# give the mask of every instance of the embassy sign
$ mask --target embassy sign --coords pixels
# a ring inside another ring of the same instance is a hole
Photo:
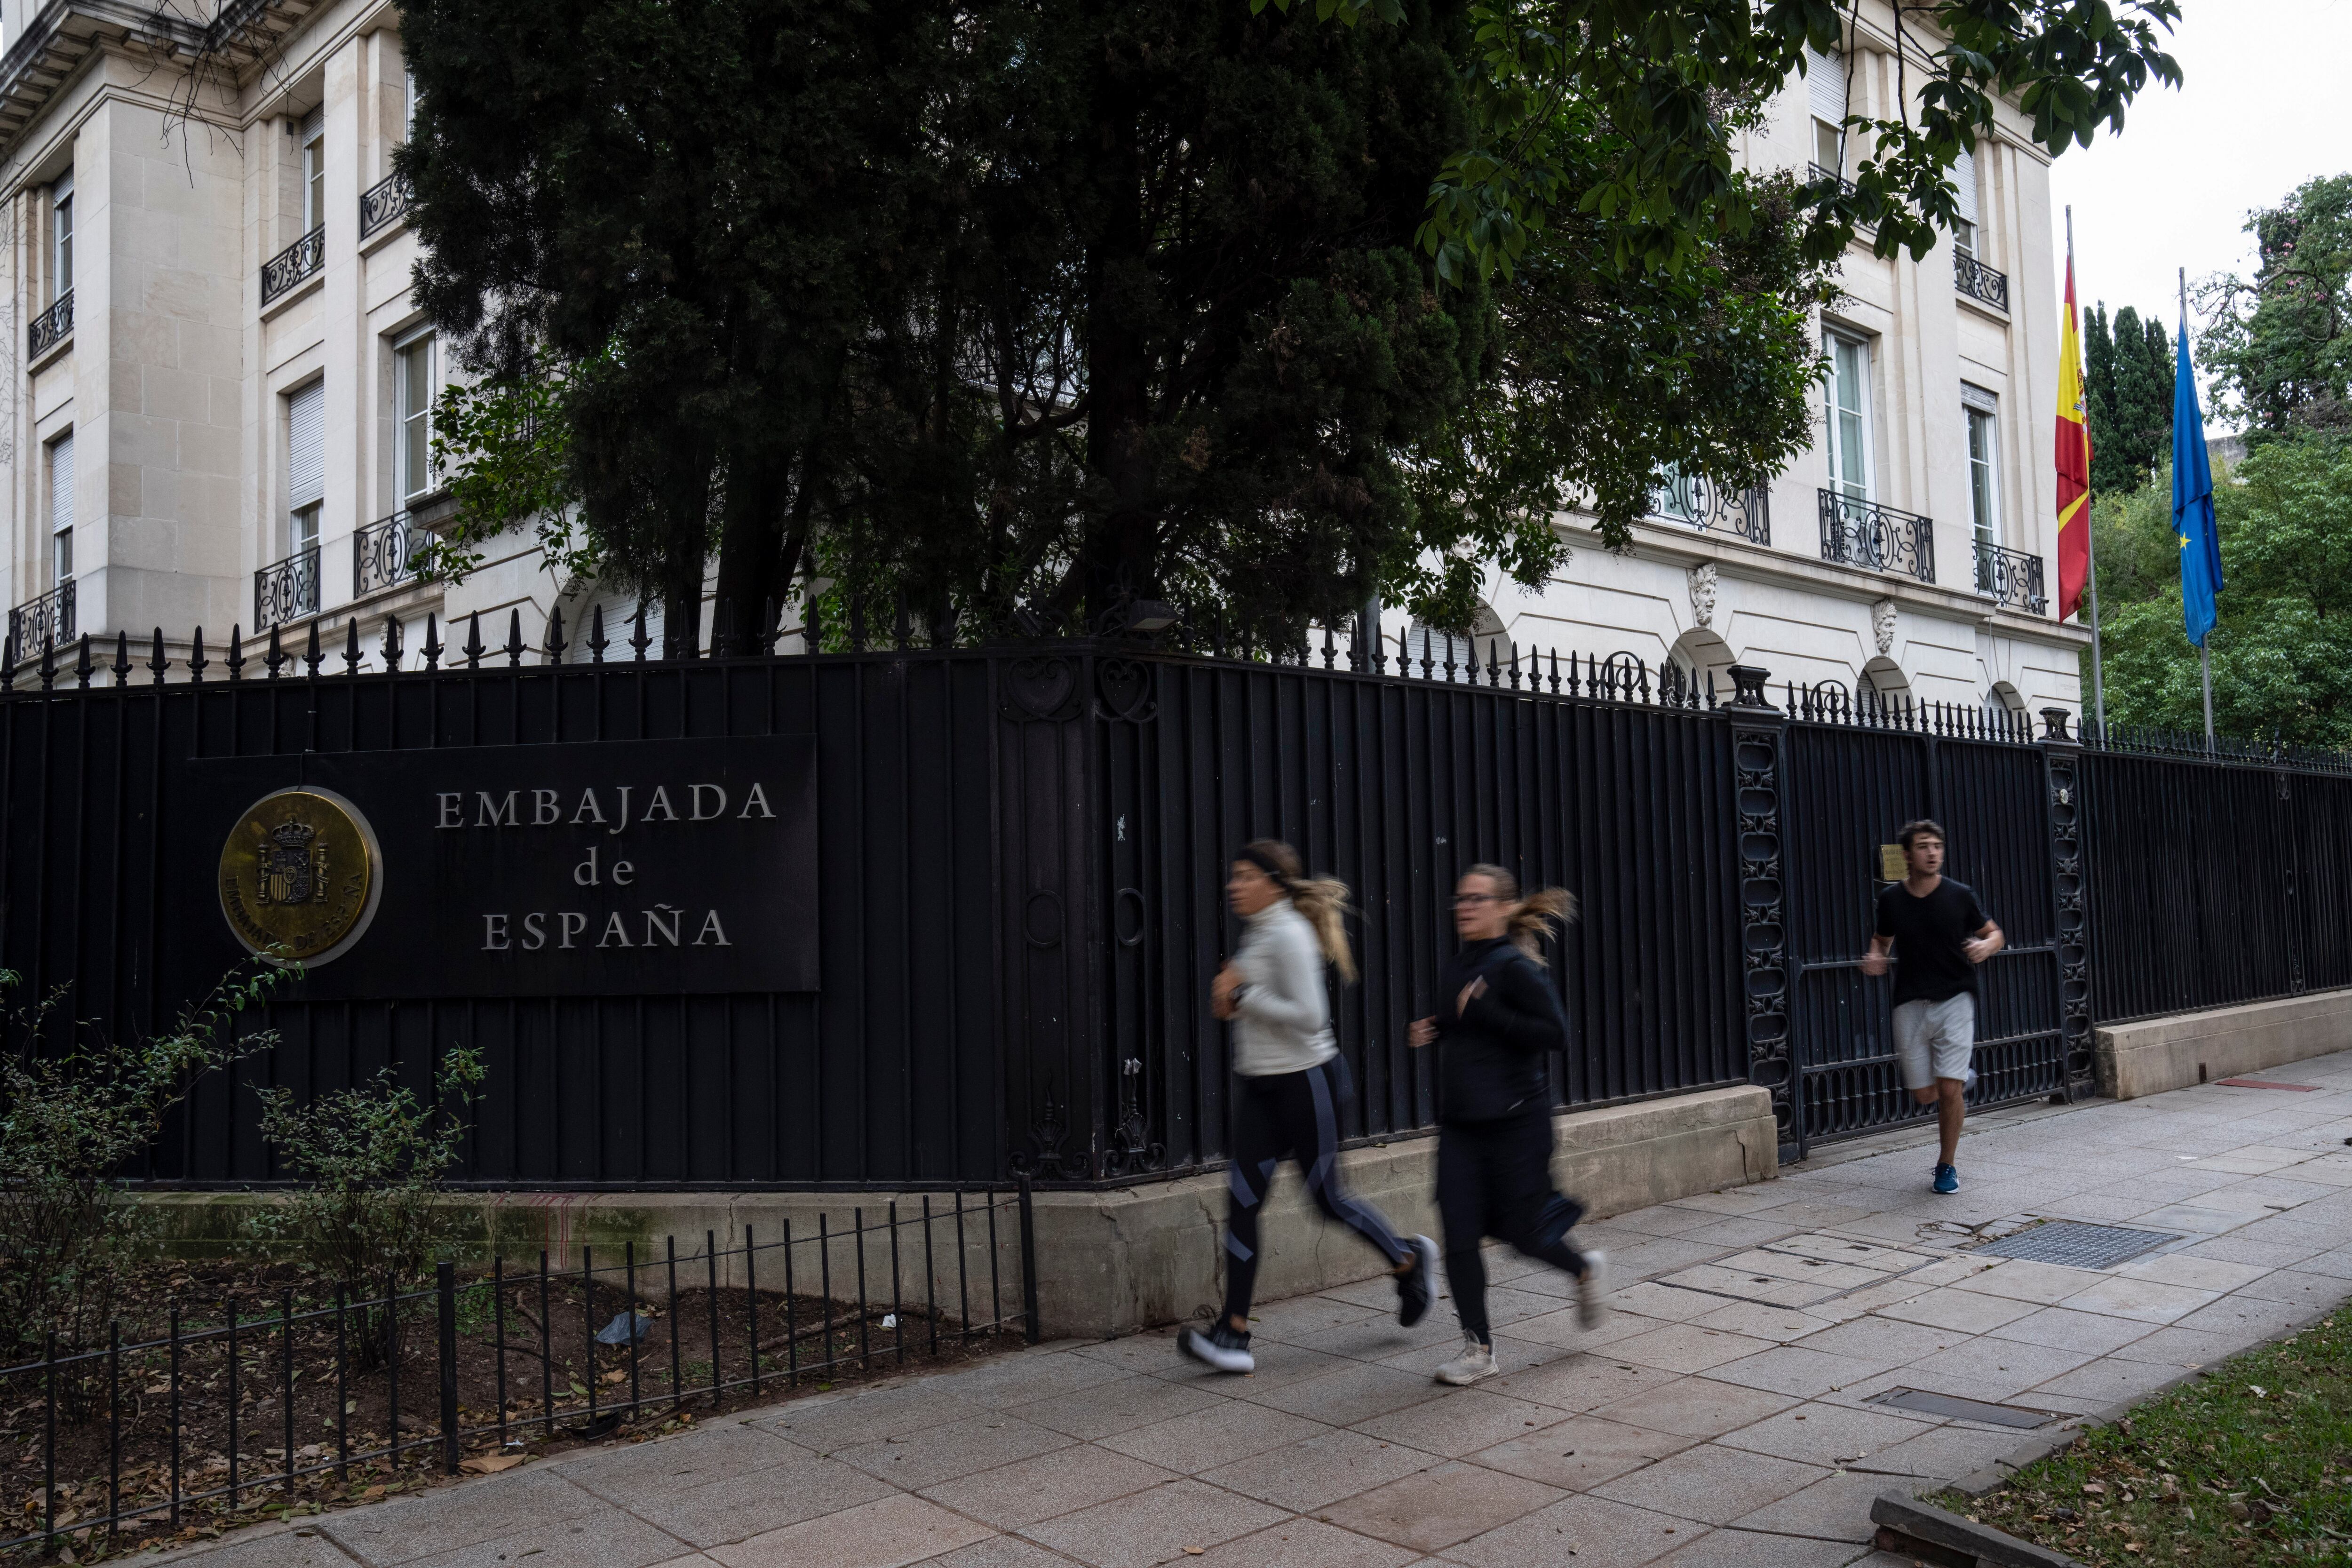
[[[420,750],[194,761],[192,799],[244,810],[214,822],[189,821],[180,836],[217,850],[213,920],[247,951],[301,959],[306,994],[317,999],[816,991],[815,740],[807,734]]]

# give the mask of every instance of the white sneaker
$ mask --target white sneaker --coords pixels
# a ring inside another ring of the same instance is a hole
[[[1607,1260],[1604,1252],[1591,1249],[1583,1254],[1585,1268],[1578,1281],[1579,1326],[1587,1331],[1600,1329],[1607,1321],[1608,1310],[1605,1301]]]
[[[1178,1348],[1182,1354],[1226,1373],[1245,1374],[1254,1372],[1255,1361],[1248,1348],[1249,1335],[1234,1331],[1228,1322],[1219,1322],[1208,1334],[1189,1326],[1178,1334]]]
[[[1474,1334],[1465,1331],[1462,1352],[1458,1357],[1441,1365],[1435,1374],[1437,1380],[1451,1385],[1465,1386],[1497,1373],[1499,1369],[1491,1347],[1479,1342]]]

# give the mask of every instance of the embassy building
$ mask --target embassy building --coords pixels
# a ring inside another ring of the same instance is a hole
[[[414,667],[429,612],[445,626],[478,614],[501,642],[514,610],[531,646],[559,607],[569,627],[634,614],[633,598],[547,572],[520,531],[462,586],[416,582],[413,543],[450,509],[429,459],[431,405],[451,370],[408,291],[416,248],[392,162],[414,103],[393,0],[228,0],[205,22],[101,0],[0,0],[0,174],[6,185],[8,330],[0,453],[7,534],[4,591],[20,661],[48,642],[161,627],[175,655],[194,637],[341,640],[355,618],[373,662],[390,619]],[[2047,162],[2007,104],[1999,128],[1958,170],[1962,229],[1923,260],[1875,258],[1858,239],[1819,330],[1830,365],[1812,448],[1764,489],[1727,495],[1696,476],[1665,486],[1628,556],[1601,549],[1586,518],[1560,519],[1577,551],[1563,575],[1535,595],[1503,586],[1480,618],[1480,663],[1513,645],[1672,662],[1727,689],[1730,664],[1768,668],[1779,682],[2028,713],[2053,705],[2079,712],[2076,631],[2056,623],[2052,430],[2059,351]],[[1847,49],[1790,83],[1739,151],[1751,167],[1835,172],[1860,156],[1835,128],[1844,113],[1893,114],[1897,78],[1891,13],[1865,3]],[[1445,635],[1417,630],[1415,653],[1446,662]]]

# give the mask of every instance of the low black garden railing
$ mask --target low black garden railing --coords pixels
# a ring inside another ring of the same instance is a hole
[[[1990,595],[1999,604],[2037,616],[2047,613],[2042,559],[2038,556],[1996,545],[1979,538],[1975,542],[1976,579],[1978,592]]]
[[[1927,584],[1936,582],[1932,519],[1825,488],[1819,491],[1822,560],[1908,575]]]
[[[0,1370],[0,1436],[41,1471],[19,1532],[0,1540],[0,1551],[37,1543],[147,1544],[201,1518],[246,1522],[351,1485],[355,1473],[397,1484],[404,1463],[453,1475],[560,1435],[598,1439],[650,1413],[667,1421],[696,1403],[709,1409],[969,1350],[977,1342],[1040,1338],[1030,1187],[1020,1184],[921,1196],[919,1206],[852,1207],[847,1228],[820,1212],[814,1228],[783,1221],[781,1236],[722,1248],[712,1231],[685,1256],[671,1237],[656,1258],[625,1246],[620,1262],[598,1264],[584,1245],[575,1269],[540,1253],[535,1267],[509,1273],[501,1257],[487,1275],[461,1282],[445,1261],[432,1287],[355,1300],[340,1285],[326,1304],[301,1305],[289,1288],[271,1304],[230,1297],[206,1308],[175,1303],[160,1337],[127,1340],[121,1321],[110,1323],[104,1347],[61,1353],[51,1333],[41,1359]]]

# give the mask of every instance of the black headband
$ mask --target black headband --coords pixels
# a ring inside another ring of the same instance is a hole
[[[1238,857],[1256,867],[1286,893],[1292,888],[1292,879],[1266,855],[1253,847],[1244,847]]]

